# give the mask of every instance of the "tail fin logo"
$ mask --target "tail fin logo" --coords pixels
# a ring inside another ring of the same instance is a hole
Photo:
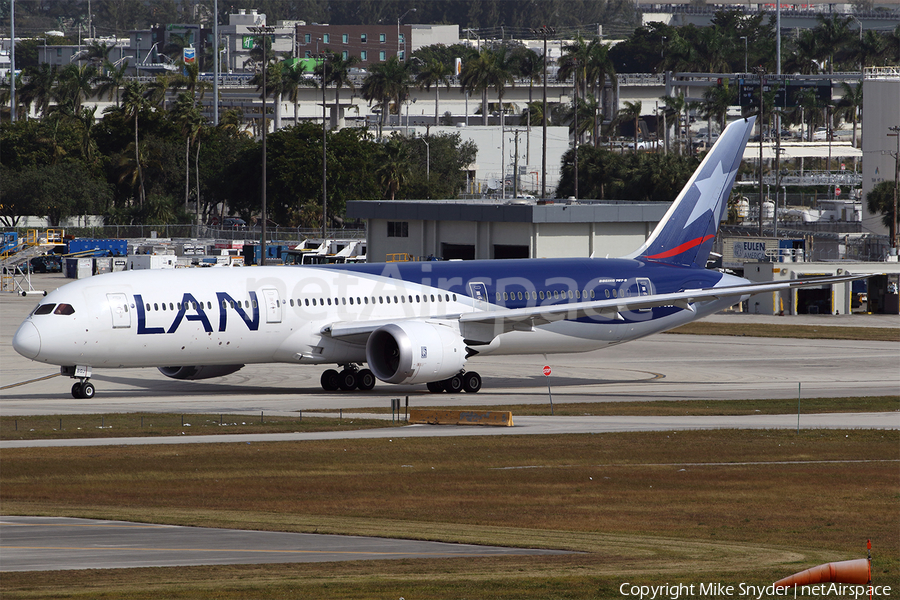
[[[725,173],[720,161],[707,178],[695,180],[689,191],[688,196],[688,205],[693,204],[693,209],[687,220],[683,231],[688,231],[698,226],[698,220],[702,220],[700,224],[705,229],[706,224],[710,221],[710,206],[698,200],[704,197],[715,197],[716,201],[712,207],[712,218],[714,223],[718,223],[721,219],[725,203],[723,202],[724,196],[722,192],[724,188],[736,176],[736,171]],[[657,254],[645,256],[646,258],[657,260],[675,256],[714,238],[715,233],[694,238],[666,251]]]
[[[704,268],[720,223],[727,208],[727,203],[755,117],[732,122],[725,130],[673,203],[669,210],[642,247],[628,257],[660,261],[670,264],[687,267]]]

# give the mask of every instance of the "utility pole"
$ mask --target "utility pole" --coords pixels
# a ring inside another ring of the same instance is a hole
[[[543,37],[543,50],[542,103],[542,161],[541,184],[541,199],[547,199],[546,186],[546,181],[547,167],[546,163],[547,151],[547,126],[548,122],[547,103],[547,43],[548,37],[555,34],[555,30],[545,25],[536,29],[532,29],[532,33],[539,35]]]
[[[758,233],[761,238],[763,234],[763,217],[764,213],[763,208],[764,203],[763,178],[763,151],[764,129],[764,93],[765,77],[766,71],[763,66],[754,67],[754,71],[758,74],[760,81],[759,93],[760,97],[759,118],[759,131],[760,135],[759,148],[759,218]]]
[[[266,173],[267,153],[267,109],[266,102],[268,94],[266,79],[268,60],[266,45],[267,35],[274,32],[274,26],[261,25],[248,27],[249,32],[262,36],[262,51],[263,55],[262,68],[262,88],[263,92],[262,105],[262,174],[261,197],[261,225],[260,264],[265,267],[266,259],[267,221],[267,201],[266,197],[267,177]]]
[[[513,180],[513,194],[514,198],[518,198],[518,183],[519,161],[519,134],[522,132],[519,130],[515,130],[515,139],[514,146],[515,150]]]

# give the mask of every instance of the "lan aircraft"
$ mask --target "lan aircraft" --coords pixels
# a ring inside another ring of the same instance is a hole
[[[615,259],[573,258],[342,265],[326,267],[256,267],[114,272],[70,283],[47,295],[16,331],[14,349],[28,359],[61,366],[61,372],[77,380],[71,389],[74,398],[92,398],[96,389],[89,379],[94,368],[158,367],[163,374],[174,379],[202,379],[229,375],[247,364],[279,362],[301,365],[339,365],[324,371],[320,382],[325,390],[371,390],[378,379],[389,384],[426,384],[431,392],[478,392],[483,381],[477,372],[465,368],[479,356],[494,354],[533,354],[590,351],[665,331],[724,309],[756,293],[798,286],[848,281],[848,277],[760,284],[705,268],[754,121],[753,117],[729,124],[644,245],[629,256]]]

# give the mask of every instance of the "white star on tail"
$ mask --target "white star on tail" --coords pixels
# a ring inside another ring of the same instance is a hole
[[[719,216],[721,213],[720,203],[724,200],[721,193],[729,178],[730,174],[723,171],[721,162],[720,161],[708,178],[701,180],[694,181],[694,185],[700,193],[700,197],[694,205],[692,212],[686,222],[686,226],[689,226],[706,213],[710,207],[708,200],[703,200],[710,194],[716,197],[716,203],[712,207],[714,216]]]

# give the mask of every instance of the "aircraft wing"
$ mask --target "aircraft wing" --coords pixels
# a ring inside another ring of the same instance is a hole
[[[599,316],[614,320],[624,320],[622,313],[637,310],[663,306],[673,306],[693,312],[695,303],[732,297],[736,299],[740,297],[795,288],[837,284],[865,278],[872,275],[848,275],[820,277],[687,290],[675,293],[657,294],[509,309],[499,308],[484,311],[428,317],[428,321],[457,321],[464,339],[474,343],[488,343],[499,334],[514,331],[531,331],[533,327],[557,321]],[[321,333],[353,343],[364,343],[371,332],[396,320],[353,321],[332,323],[324,327]]]

